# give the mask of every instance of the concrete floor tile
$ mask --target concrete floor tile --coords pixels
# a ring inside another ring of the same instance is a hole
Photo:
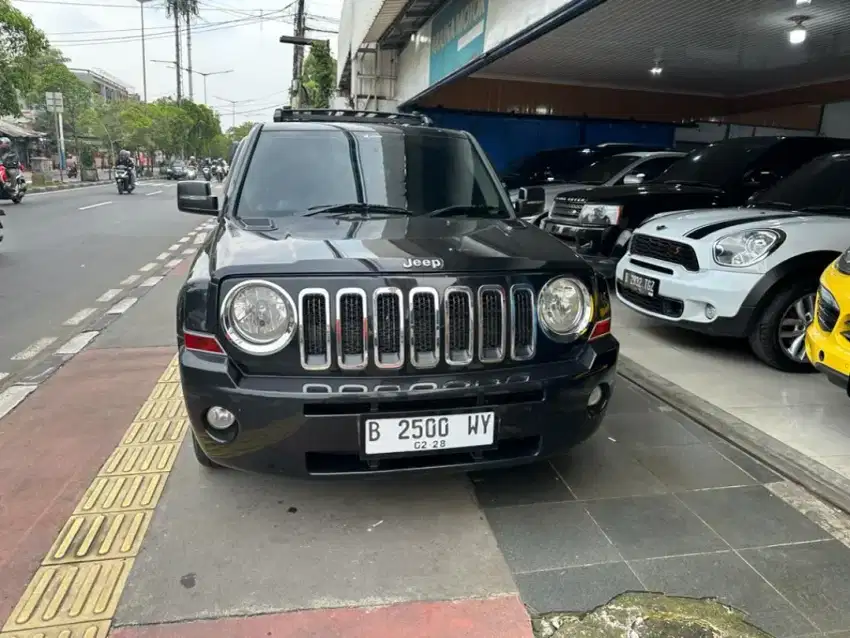
[[[850,625],[850,588],[846,587],[850,579],[850,549],[836,540],[807,544],[741,551],[743,558],[799,610],[811,620],[818,630],[826,632],[846,630]]]
[[[586,612],[606,603],[616,596],[628,591],[643,591],[643,585],[624,561],[599,565],[584,566],[565,569],[536,572],[517,575],[516,579],[523,601],[537,613],[558,612]]]
[[[687,556],[637,561],[630,561],[630,565],[649,591],[659,591],[666,594],[700,598],[715,597],[747,614],[751,623],[779,638],[790,638],[810,633],[818,629],[779,594],[757,573],[732,551],[693,556]]]
[[[187,437],[148,532],[116,615],[119,624],[143,624],[316,608],[389,604],[414,600],[449,600],[515,593],[515,586],[494,538],[474,500],[471,486],[464,476],[361,481],[302,481],[223,470],[208,471],[196,463]]]
[[[746,487],[686,492],[679,495],[683,502],[735,549],[830,539],[829,534],[805,516],[762,486]]]
[[[605,431],[618,442],[631,447],[648,447],[690,445],[699,444],[699,440],[685,429],[677,420],[661,411],[648,411],[607,415],[604,423]]]
[[[469,477],[473,483],[478,503],[483,507],[497,507],[523,505],[538,503],[570,501],[576,499],[549,463],[544,461],[530,465],[507,469],[471,473]]]
[[[655,496],[589,501],[585,505],[589,513],[626,560],[630,560],[715,551],[729,548],[718,536],[672,494]]]
[[[634,453],[636,459],[673,491],[679,491],[748,485],[757,482],[708,444],[659,447],[655,448],[635,448]]]
[[[600,563],[620,561],[622,557],[579,503],[557,503],[486,510],[486,515],[509,566],[514,573],[520,573]]]

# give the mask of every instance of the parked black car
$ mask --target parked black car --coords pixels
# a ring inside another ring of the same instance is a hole
[[[166,179],[171,180],[181,180],[187,177],[188,172],[188,168],[183,160],[175,160],[170,164],[166,170]]]
[[[211,195],[210,183],[194,181],[178,184],[179,210],[218,216],[218,222],[195,259],[178,299],[177,326],[180,375],[198,461],[203,465],[310,476],[382,474],[429,469],[467,470],[525,463],[566,450],[590,436],[600,425],[614,386],[618,344],[610,332],[610,302],[605,281],[571,249],[547,233],[516,218],[507,195],[477,142],[468,133],[433,128],[417,115],[279,109],[273,123],[255,125],[238,154],[221,201]]]
[[[819,137],[759,136],[730,139],[713,144],[675,163],[651,183],[595,188],[568,192],[558,196],[549,216],[540,222],[542,227],[571,245],[600,272],[608,278],[613,278],[616,264],[624,253],[633,230],[651,216],[662,212],[743,205],[753,195],[770,187],[815,157],[829,152],[850,148],[850,140]],[[532,198],[541,194],[532,192],[527,197]]]
[[[559,181],[565,181],[577,171],[600,159],[625,152],[666,150],[660,147],[628,143],[604,143],[594,146],[583,146],[544,150],[516,161],[500,175],[502,182],[508,190],[531,186],[537,186]]]

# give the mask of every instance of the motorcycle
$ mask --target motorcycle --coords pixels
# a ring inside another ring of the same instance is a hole
[[[116,173],[115,178],[119,196],[124,193],[131,194],[136,186],[131,184],[130,168],[123,166],[118,166],[116,169]]]
[[[18,204],[22,201],[27,189],[27,183],[23,173],[23,168],[21,165],[18,169],[8,168],[0,163],[0,199],[11,200],[14,204]]]
[[[75,165],[70,167],[67,170],[67,175],[69,179],[74,179],[76,178],[78,174],[78,170],[76,166]]]
[[[219,165],[220,166],[216,166],[215,171],[215,175],[218,182],[222,182],[224,180],[225,176],[225,172],[223,167]]]
[[[212,176],[211,169],[209,166],[204,166],[202,169],[202,173],[204,178],[206,181],[210,181]]]

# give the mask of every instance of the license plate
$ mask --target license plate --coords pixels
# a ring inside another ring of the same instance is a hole
[[[494,442],[495,430],[495,412],[477,412],[471,413],[418,417],[366,418],[363,423],[363,448],[366,455],[379,455],[448,450],[491,446]]]
[[[658,280],[640,275],[626,269],[623,274],[623,278],[622,282],[625,287],[641,295],[649,297],[654,297],[657,291]]]

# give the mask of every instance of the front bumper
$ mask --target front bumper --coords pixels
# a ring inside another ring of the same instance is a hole
[[[850,341],[841,332],[847,318],[846,310],[841,307],[841,313],[832,331],[828,332],[822,328],[816,312],[816,317],[807,330],[805,344],[808,358],[819,372],[823,373],[829,381],[850,395]],[[821,278],[821,283],[827,287],[836,297],[843,298],[840,292],[850,281],[850,277],[842,275],[832,265],[826,269]]]
[[[709,335],[740,338],[747,335],[759,301],[758,295],[752,293],[764,276],[759,273],[710,270],[690,271],[677,264],[656,260],[646,256],[633,257],[628,253],[618,264],[616,270],[616,295],[623,303],[639,313],[679,325],[683,327]],[[658,281],[655,297],[650,298],[642,296],[626,288],[622,284],[626,270]]]
[[[591,436],[601,424],[614,386],[619,343],[610,334],[584,346],[575,360],[497,371],[469,372],[404,379],[404,388],[389,386],[382,392],[377,385],[400,382],[400,378],[343,378],[243,377],[225,357],[180,349],[179,362],[184,397],[194,436],[207,456],[220,465],[242,470],[314,477],[378,475],[428,470],[466,471],[523,464],[563,452]],[[433,416],[489,410],[496,416],[495,444],[485,449],[432,452],[365,458],[361,453],[361,424],[364,418]],[[234,438],[229,442],[215,441],[204,425],[204,414],[215,404],[226,408],[238,417]],[[606,399],[594,409],[588,409],[589,394],[601,384]],[[439,390],[409,391],[409,386],[416,383],[436,384]],[[344,392],[342,385],[354,382],[373,391]]]

